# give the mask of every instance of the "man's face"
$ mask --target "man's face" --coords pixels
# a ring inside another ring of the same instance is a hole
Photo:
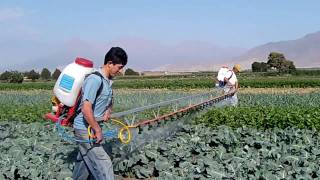
[[[117,76],[115,75],[119,74],[119,72],[123,69],[124,65],[120,64],[116,64],[110,63],[109,66],[110,70],[110,74],[108,74],[112,77]]]

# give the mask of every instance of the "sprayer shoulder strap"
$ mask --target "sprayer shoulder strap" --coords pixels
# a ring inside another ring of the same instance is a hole
[[[231,76],[228,78],[226,79],[230,80],[232,77],[234,73],[232,70],[228,70],[231,71]]]
[[[101,75],[102,74],[97,71],[94,72],[90,74],[94,74],[100,77],[101,79],[101,83],[97,92],[95,100],[96,102],[97,97],[101,94],[103,87],[103,81],[104,77]]]
[[[103,88],[103,76],[97,71],[94,72],[86,76],[87,77],[92,74],[94,74],[100,77],[101,79],[101,83],[97,92],[94,102],[95,103],[98,97],[101,93]],[[83,92],[81,92],[81,97],[79,98],[77,106],[78,106],[76,113],[77,116],[81,111],[81,107],[80,109],[79,107],[81,103]]]

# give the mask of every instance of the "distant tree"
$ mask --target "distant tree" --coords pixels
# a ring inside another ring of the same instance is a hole
[[[289,64],[289,69],[290,73],[296,71],[296,68],[293,61],[287,60]]]
[[[61,73],[62,72],[58,69],[55,69],[55,70],[52,75],[52,79],[57,80],[59,77]]]
[[[47,68],[43,68],[43,70],[42,70],[40,75],[41,79],[47,80],[51,79],[51,73]]]
[[[281,62],[281,66],[280,67],[279,72],[286,73],[291,73],[295,71],[296,69],[294,64],[293,61],[287,60],[283,60],[285,61]]]
[[[127,70],[126,68],[125,75],[139,75],[139,73],[130,68],[128,68]]]
[[[7,81],[8,81],[12,73],[13,72],[6,71],[4,72],[0,75],[0,80]]]
[[[281,53],[275,52],[271,52],[268,57],[268,59],[267,63],[270,68],[274,68],[278,70],[279,73],[289,73],[295,70],[295,67],[293,61],[286,60],[285,56]]]
[[[41,75],[33,70],[31,70],[28,74],[27,78],[28,77],[30,79],[32,79],[32,81],[36,81],[34,80],[39,79],[40,76]]]
[[[252,72],[260,72],[260,63],[258,62],[253,62],[251,66]]]
[[[29,76],[29,72],[27,71],[23,72],[22,71],[22,75],[25,77],[28,77]]]
[[[269,67],[267,63],[263,62],[261,62],[261,72],[267,72],[267,71]]]
[[[22,83],[24,78],[23,77],[22,73],[21,73],[17,71],[12,71],[8,81],[10,83]]]
[[[268,57],[268,59],[267,64],[268,64],[270,68],[274,68],[278,70],[281,68],[281,65],[284,60],[285,62],[285,58],[283,54],[281,53],[275,52],[271,52]]]
[[[252,68],[252,72],[267,72],[268,66],[268,64],[264,62],[255,62],[251,64]]]

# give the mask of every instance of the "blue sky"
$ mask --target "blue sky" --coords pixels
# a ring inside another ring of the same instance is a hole
[[[79,54],[95,59],[101,59],[106,48],[110,46],[119,45],[124,46],[128,43],[135,47],[127,50],[133,54],[130,65],[138,68],[144,65],[151,69],[162,64],[158,61],[174,57],[173,62],[185,57],[177,52],[179,48],[193,44],[197,44],[196,49],[200,47],[221,48],[236,48],[237,52],[270,42],[297,39],[309,33],[320,31],[319,12],[320,1],[314,0],[303,1],[299,0],[284,0],[280,1],[272,0],[265,1],[237,0],[224,1],[204,0],[174,0],[152,1],[148,0],[116,1],[79,1],[72,0],[64,1],[60,0],[50,1],[35,1],[1,0],[0,5],[0,60],[2,69],[8,66],[14,69],[16,64],[27,62],[35,63],[39,60],[51,62],[52,54],[69,54],[65,56],[56,56],[56,58],[70,58]],[[70,43],[79,45],[83,53],[74,49],[78,47],[70,48],[76,53],[58,52],[64,47],[70,47]],[[154,62],[145,63],[147,59],[154,59],[154,52],[157,56],[165,55]],[[88,53],[85,47],[93,47],[92,52]],[[155,52],[156,49],[166,49],[167,51]],[[210,58],[209,54],[200,58]],[[195,47],[188,47],[189,50]],[[78,44],[86,44],[82,46]]]

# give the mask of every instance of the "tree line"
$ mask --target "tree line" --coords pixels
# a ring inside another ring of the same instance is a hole
[[[3,72],[0,76],[0,80],[3,82],[16,83],[21,83],[26,79],[28,79],[32,81],[35,81],[39,79],[46,80],[57,80],[61,72],[59,69],[55,69],[55,70],[52,74],[47,68],[43,68],[41,72],[40,73],[33,70],[24,72],[14,71],[7,71]]]
[[[268,57],[268,61],[266,63],[264,62],[253,62],[251,66],[252,66],[252,71],[255,72],[266,72],[272,69],[274,69],[278,71],[280,73],[291,73],[295,72],[296,68],[293,62],[294,61],[287,60],[283,54],[278,52],[271,52]]]
[[[58,79],[61,72],[59,69],[55,69],[55,70],[52,74],[49,69],[45,68],[44,67],[40,73],[33,70],[24,72],[14,71],[6,71],[1,74],[0,75],[0,81],[4,82],[15,83],[22,83],[25,79],[30,80],[34,82],[35,81],[39,79],[46,81],[51,80],[56,80]],[[125,71],[124,75],[139,75],[139,73],[130,68],[129,68]]]

